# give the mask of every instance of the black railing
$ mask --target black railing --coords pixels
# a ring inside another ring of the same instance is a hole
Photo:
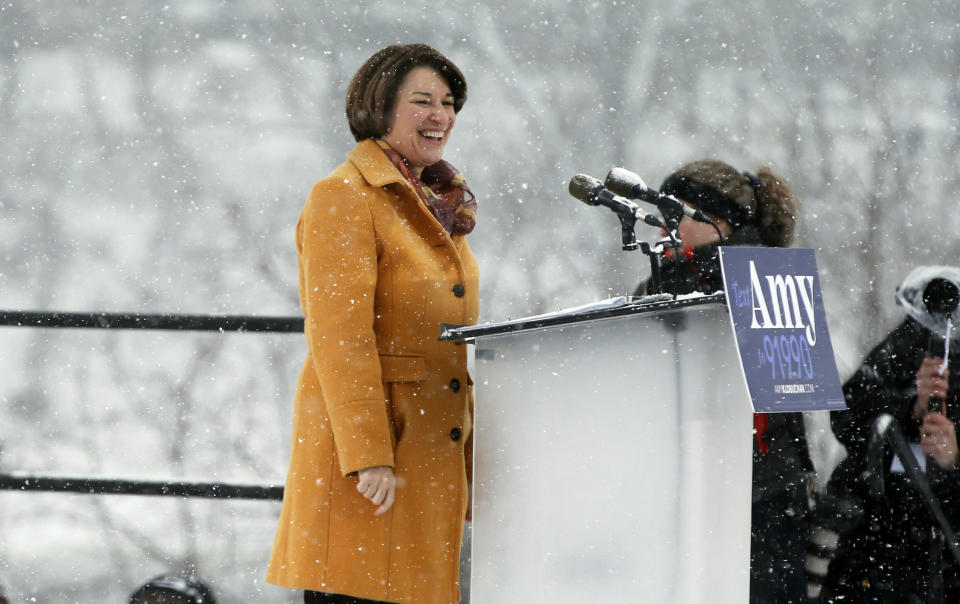
[[[91,313],[69,312],[17,311],[0,311],[0,326],[121,329],[184,330],[302,333],[304,324],[303,317],[273,317],[234,315],[147,314],[129,313]]]
[[[97,494],[165,496],[237,499],[282,500],[284,487],[280,485],[260,485],[214,482],[157,481],[78,477],[61,477],[20,473],[10,474],[0,474],[0,490],[39,491],[87,494]]]
[[[0,311],[0,327],[130,329],[165,330],[190,330],[220,332],[250,332],[303,333],[303,317],[272,317],[241,315],[209,315],[19,311]],[[272,484],[252,485],[211,482],[160,481],[86,477],[64,477],[18,473],[0,474],[0,490],[61,492],[66,493],[193,497],[241,499],[282,500],[284,486]]]

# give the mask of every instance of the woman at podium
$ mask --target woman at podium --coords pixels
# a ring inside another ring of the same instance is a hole
[[[740,171],[722,161],[707,159],[685,164],[666,178],[659,189],[700,210],[714,221],[716,227],[683,217],[676,232],[684,247],[669,251],[661,269],[663,291],[680,295],[696,292],[709,293],[723,289],[718,246],[752,246],[787,247],[792,242],[800,203],[785,181],[763,166],[755,174]],[[757,604],[806,602],[805,560],[808,512],[806,478],[813,469],[806,444],[802,413],[754,414],[754,425],[751,533],[750,602]],[[649,279],[638,287],[634,295],[646,295],[650,283]]]
[[[476,202],[462,175],[442,157],[468,89],[463,75],[453,62],[425,44],[390,45],[371,56],[350,81],[345,108],[350,129],[357,142],[344,163],[313,187],[296,228],[301,299],[308,353],[299,378],[294,410],[291,455],[281,514],[267,576],[271,583],[304,590],[304,602],[358,602],[452,603],[460,601],[459,557],[468,499],[472,417],[472,396],[465,346],[438,341],[441,323],[474,324],[477,316],[478,286],[477,265],[465,238],[474,229]]]

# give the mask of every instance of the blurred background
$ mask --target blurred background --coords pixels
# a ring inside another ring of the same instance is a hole
[[[482,267],[481,321],[517,318],[630,292],[649,269],[645,255],[621,251],[619,225],[613,214],[569,198],[566,184],[576,172],[603,178],[614,165],[638,172],[652,187],[685,161],[714,156],[747,171],[765,163],[790,182],[804,203],[798,246],[814,248],[841,379],[846,379],[872,345],[904,317],[893,301],[895,286],[918,264],[958,264],[960,218],[954,210],[960,189],[960,6],[955,2],[696,0],[608,2],[267,2],[199,0],[175,2],[11,0],[0,6],[0,309],[298,315],[294,226],[311,185],[342,161],[353,144],[343,113],[345,86],[369,54],[390,43],[424,41],[451,57],[467,75],[469,94],[445,156],[463,171],[480,202],[479,223],[470,240]],[[0,328],[0,471],[281,483],[286,471],[292,392],[305,345],[299,336]],[[292,593],[262,582],[279,506],[269,502],[233,502],[0,492],[0,582],[13,602],[121,602],[148,577],[169,570],[195,568],[224,602],[294,602]],[[807,415],[820,482],[842,455],[822,415]]]

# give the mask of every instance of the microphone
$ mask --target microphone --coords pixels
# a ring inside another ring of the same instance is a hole
[[[678,216],[683,215],[698,221],[712,225],[713,221],[697,209],[687,206],[672,196],[664,194],[648,187],[639,175],[622,168],[615,167],[608,174],[604,184],[606,188],[616,194],[631,199],[654,203],[665,216]]]
[[[630,201],[616,195],[604,188],[603,183],[597,179],[584,174],[577,174],[569,182],[568,191],[575,198],[591,206],[601,205],[610,209],[619,215],[632,217],[640,220],[649,225],[665,229],[666,227],[661,220],[654,215],[646,212]]]
[[[952,281],[942,278],[934,278],[925,286],[922,296],[923,303],[929,313],[943,316],[950,318],[960,304],[960,290]]]

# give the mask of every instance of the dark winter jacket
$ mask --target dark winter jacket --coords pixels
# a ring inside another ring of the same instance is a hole
[[[916,395],[916,375],[927,349],[930,332],[911,318],[907,318],[868,355],[863,364],[843,386],[848,410],[830,413],[833,431],[847,449],[848,456],[833,473],[828,489],[834,494],[855,497],[864,502],[865,517],[858,527],[842,538],[836,556],[830,567],[824,594],[830,602],[866,602],[933,601],[927,591],[930,563],[930,538],[933,521],[904,473],[890,471],[894,455],[890,446],[885,447],[883,463],[884,494],[881,500],[874,497],[862,479],[866,465],[866,449],[871,426],[879,414],[886,413],[893,415],[910,443],[919,443],[920,422],[912,416]],[[954,529],[960,528],[960,473],[934,467],[929,474],[933,489]],[[960,435],[960,370],[950,374],[946,415],[954,420]],[[960,584],[957,580],[957,568],[944,552],[946,592],[945,602],[960,602]],[[953,349],[950,355],[950,365],[960,362],[960,351]]]

